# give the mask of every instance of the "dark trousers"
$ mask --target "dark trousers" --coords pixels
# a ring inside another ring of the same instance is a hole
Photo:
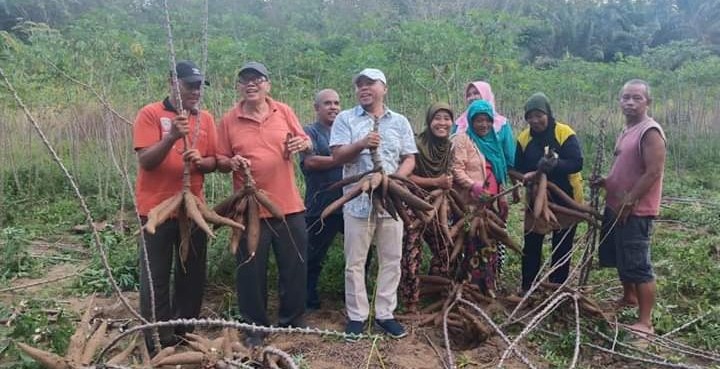
[[[270,323],[267,313],[267,266],[270,248],[274,251],[279,274],[279,297],[280,301],[278,325],[283,326],[300,324],[305,309],[306,279],[306,258],[307,236],[305,227],[304,212],[286,215],[286,222],[273,218],[261,219],[260,240],[254,258],[248,262],[247,239],[243,238],[240,243],[236,257],[237,264],[236,273],[236,286],[239,311],[246,322],[269,327]]]
[[[318,217],[306,217],[306,225],[308,232],[307,289],[307,307],[319,307],[320,303],[317,287],[319,279],[325,260],[328,250],[337,234],[344,230],[343,213],[330,215],[321,222]]]
[[[539,271],[542,263],[542,247],[545,235],[531,232],[524,236],[524,245],[522,261],[522,288],[526,291],[531,287],[532,283]],[[553,231],[552,236],[552,263],[551,268],[555,267],[571,250],[576,229],[576,225],[571,228]],[[562,283],[567,279],[570,266],[570,261],[569,259],[549,275],[549,280],[553,283]]]
[[[206,263],[207,235],[200,229],[192,225],[189,256],[183,266],[180,260],[180,234],[177,219],[171,219],[158,226],[154,235],[149,234],[143,231],[147,252],[147,257],[150,267],[150,279],[148,275],[142,243],[139,247],[140,271],[140,306],[141,314],[147,321],[152,321],[152,310],[150,290],[150,282],[151,278],[154,292],[155,316],[156,321],[163,321],[181,318],[197,318],[200,313],[206,277]],[[180,335],[193,330],[189,327],[170,327],[160,328],[158,332],[160,337],[161,345],[170,345],[175,343],[174,333]],[[155,348],[152,339],[152,330],[144,331],[146,344],[151,351]],[[172,295],[170,285],[171,274],[174,274]]]

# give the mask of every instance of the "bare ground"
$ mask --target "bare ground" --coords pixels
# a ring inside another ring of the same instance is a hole
[[[447,359],[440,330],[433,328],[419,328],[408,322],[409,336],[399,340],[384,337],[376,341],[366,340],[350,343],[339,338],[316,335],[282,334],[273,334],[266,340],[266,344],[285,350],[310,368],[317,369],[356,368],[413,369],[428,369],[443,368],[442,359]],[[73,280],[87,263],[60,253],[60,251],[71,251],[84,252],[81,246],[67,243],[37,241],[32,243],[31,254],[56,259],[56,264],[51,265],[43,275],[37,278],[17,278],[7,286],[0,289],[13,289],[0,293],[0,303],[10,306],[19,306],[22,301],[30,298],[52,300],[65,310],[80,316],[88,307],[90,296],[74,296],[69,288]],[[465,367],[486,367],[495,365],[504,346],[498,337],[492,337],[483,345],[473,350],[452,352],[457,362],[465,363]],[[327,301],[328,308],[310,312],[305,317],[309,327],[338,331],[343,331],[346,318],[342,309],[342,301]],[[132,321],[132,317],[116,296],[95,296],[95,306],[103,309],[103,316],[117,323],[111,325],[117,329]],[[207,293],[203,311],[203,317],[218,318],[229,291],[212,290]],[[138,297],[136,292],[127,292],[123,294],[137,310]],[[511,360],[503,366],[509,368],[525,368],[523,364]],[[271,310],[276,310],[276,296],[270,296]],[[214,337],[220,333],[214,331],[204,331],[205,336]],[[117,332],[110,331],[110,336]],[[63,258],[70,259],[66,263]]]
[[[304,368],[323,369],[347,368],[430,369],[443,368],[442,360],[448,359],[440,328],[418,327],[410,321],[405,321],[410,335],[400,340],[395,340],[384,336],[378,341],[366,340],[350,343],[336,337],[293,334],[272,334],[265,343],[281,349],[292,355]],[[21,301],[32,298],[51,300],[79,317],[88,307],[90,296],[74,296],[69,288],[77,274],[87,263],[76,259],[85,259],[83,255],[70,252],[77,257],[64,262],[68,251],[86,252],[81,246],[70,243],[51,243],[39,241],[32,243],[31,254],[46,257],[57,257],[56,264],[49,267],[43,276],[36,278],[18,278],[6,286],[0,286],[0,291],[14,288],[10,291],[0,292],[0,303],[10,306],[20,306]],[[456,365],[463,368],[495,368],[506,346],[498,336],[494,335],[480,346],[474,349],[463,351],[452,350]],[[338,331],[342,331],[346,320],[340,296],[325,296],[324,309],[307,313],[306,322],[309,327]],[[116,296],[95,296],[95,306],[102,309],[104,318],[112,320],[109,336],[116,334],[118,329],[137,323]],[[229,303],[234,305],[234,292],[229,288],[217,288],[207,290],[202,316],[208,318],[219,318]],[[584,352],[583,367],[602,367],[639,368],[643,365],[624,363],[610,356],[592,352]],[[548,367],[540,355],[540,348],[526,341],[519,347],[540,368]],[[504,363],[503,368],[527,368],[524,364],[514,357]],[[138,292],[127,292],[123,295],[138,310]],[[277,311],[277,296],[269,296],[271,316]],[[201,334],[213,338],[219,335],[219,330],[200,330]],[[605,312],[611,313],[613,308],[603,303]]]

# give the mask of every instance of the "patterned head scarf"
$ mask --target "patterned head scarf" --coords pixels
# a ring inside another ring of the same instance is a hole
[[[418,149],[418,154],[416,157],[416,164],[414,172],[418,175],[426,177],[436,177],[440,175],[449,173],[450,169],[451,157],[451,143],[448,136],[441,138],[434,135],[430,129],[430,125],[436,113],[442,110],[447,111],[450,115],[451,120],[454,120],[454,112],[448,103],[435,103],[429,107],[426,115],[425,128],[416,138],[416,145]]]

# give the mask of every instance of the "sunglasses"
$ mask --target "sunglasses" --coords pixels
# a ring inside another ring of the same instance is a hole
[[[267,77],[263,76],[252,75],[248,76],[242,76],[242,75],[238,77],[238,83],[245,85],[252,83],[256,85],[258,85],[268,80]]]

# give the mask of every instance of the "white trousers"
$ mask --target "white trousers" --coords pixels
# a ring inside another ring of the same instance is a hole
[[[377,246],[379,270],[376,286],[375,304],[375,318],[380,319],[392,319],[394,310],[397,306],[397,289],[400,281],[402,249],[403,223],[390,218],[378,218],[373,216],[369,218],[358,218],[344,214],[345,290],[345,298],[347,313],[350,320],[359,321],[367,321],[369,314],[369,307],[368,296],[365,281],[365,265],[371,243]]]

